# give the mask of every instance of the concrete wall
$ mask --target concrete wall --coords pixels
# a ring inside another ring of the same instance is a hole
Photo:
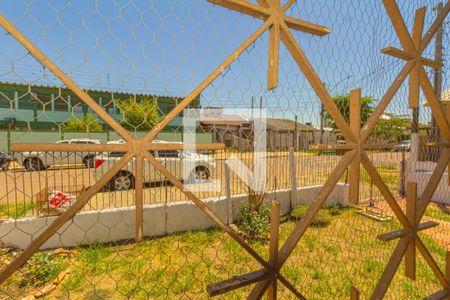
[[[436,162],[426,161],[418,161],[419,145],[419,138],[417,134],[412,134],[411,142],[410,159],[406,163],[406,182],[417,182],[418,196],[422,195],[423,192],[426,186],[429,181],[436,166]],[[433,194],[432,201],[445,204],[450,204],[450,187],[448,183],[448,168],[443,175],[439,183],[437,188]]]
[[[45,249],[60,247],[68,247],[96,243],[102,243],[133,239],[135,232],[135,207],[126,208],[108,209],[96,212],[97,211],[80,212],[72,220],[68,222],[52,237],[40,248]],[[148,237],[153,236],[158,236],[182,231],[198,229],[206,229],[214,226],[213,222],[199,209],[191,202],[176,202],[165,205],[161,204],[144,206],[144,235]],[[47,228],[57,217],[38,218],[34,217],[7,221],[0,224],[0,246],[24,249],[35,238]],[[322,186],[300,187],[297,191],[297,197],[291,201],[290,190],[278,190],[269,194],[269,199],[275,199],[281,203],[282,212],[286,213],[298,204],[310,204]],[[246,199],[246,195],[234,195],[229,202],[226,198],[207,199],[203,202],[216,213],[226,224],[238,219],[241,206],[241,201]],[[327,201],[327,205],[339,203],[346,204],[347,194],[347,185],[338,183]]]

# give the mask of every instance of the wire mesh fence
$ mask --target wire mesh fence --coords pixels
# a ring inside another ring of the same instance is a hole
[[[415,58],[398,59],[415,52],[393,23],[396,4],[414,43],[422,40],[439,17],[448,15],[449,5],[436,0],[404,1],[287,1],[285,23],[313,68],[308,73],[281,25],[281,46],[273,57],[273,28],[263,15],[279,1],[148,1],[44,1],[0,2],[0,12],[62,71],[58,77],[40,56],[24,47],[3,23],[0,33],[0,164],[0,234],[1,294],[4,299],[31,298],[67,299],[140,298],[209,298],[215,283],[270,267],[259,260],[279,259],[277,298],[286,300],[301,295],[308,299],[341,299],[350,297],[351,287],[357,287],[363,298],[380,296],[389,299],[421,299],[440,290],[449,291],[450,212],[447,163],[448,121],[436,111],[434,102],[425,91],[424,74],[416,75],[422,86],[418,108],[413,108],[415,80],[411,71],[389,100],[386,95]],[[421,63],[446,116],[449,93],[448,64],[450,22],[445,18],[422,54]],[[236,158],[255,175],[258,158],[263,157],[266,177],[253,179],[265,183],[265,191],[256,191],[246,178],[228,166],[231,157]],[[41,234],[85,200],[85,204],[32,252],[10,277],[5,270],[30,252],[28,247],[41,239]],[[279,254],[272,254],[271,201],[280,202]],[[199,111],[192,137],[200,149],[195,154],[190,150],[185,118],[191,108]],[[261,284],[255,282],[216,297],[244,298]],[[265,110],[263,137],[256,134],[257,112]],[[185,191],[178,185],[193,180],[207,188]],[[336,117],[338,111],[356,134],[355,142]],[[195,199],[210,209],[227,228],[220,226]],[[395,57],[386,54],[388,46],[406,50]],[[86,93],[102,112],[79,95],[76,86]],[[337,111],[328,104],[319,85],[323,85]],[[149,133],[155,133],[155,142],[139,143]],[[317,72],[320,82],[310,85],[312,72]],[[278,72],[274,80],[274,56],[279,58]],[[350,164],[357,150],[362,164]],[[365,146],[352,147],[367,133]],[[247,5],[246,13],[234,12],[241,3]],[[270,29],[258,38],[247,39],[263,29]],[[73,81],[74,86],[60,79],[62,75]],[[409,238],[407,228],[421,239]],[[257,148],[262,139],[266,148],[261,152]],[[399,242],[385,236],[392,231]],[[422,35],[419,26],[421,15],[424,19]],[[362,89],[359,99],[351,90]],[[380,118],[373,118],[386,103]],[[296,22],[295,17],[315,24]],[[410,182],[417,182],[417,194]],[[365,131],[372,121],[373,131]]]

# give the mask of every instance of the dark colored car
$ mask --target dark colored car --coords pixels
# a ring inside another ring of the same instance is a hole
[[[8,170],[11,163],[12,162],[16,161],[17,160],[13,157],[3,152],[0,152],[0,167],[3,171],[7,171]]]

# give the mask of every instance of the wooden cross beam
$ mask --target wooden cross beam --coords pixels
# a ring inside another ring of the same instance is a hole
[[[444,288],[444,289],[424,298],[424,300],[449,300],[450,298],[450,288]],[[450,285],[450,251],[447,251],[446,256],[446,270],[445,277],[447,281]]]
[[[389,241],[395,239],[400,239],[389,261],[375,290],[372,295],[371,299],[382,299],[388,288],[403,257],[405,257],[405,275],[414,281],[416,277],[416,249],[420,249],[419,250],[441,283],[445,290],[450,288],[450,282],[440,270],[437,264],[425,246],[423,242],[417,234],[420,231],[434,227],[440,224],[431,221],[420,224],[420,221],[423,216],[418,205],[422,199],[418,201],[417,196],[417,184],[409,181],[407,185],[406,214],[410,225],[401,230],[397,230],[389,233],[379,235],[378,238],[384,241]]]
[[[362,150],[361,147],[355,147],[356,151],[355,157],[351,163],[349,167],[348,175],[349,189],[349,202],[353,204],[358,204],[359,200],[360,167],[361,163],[360,159]],[[357,138],[360,139],[361,123],[361,90],[357,89],[350,92],[349,101],[350,101],[349,106],[349,119],[350,127]]]
[[[415,280],[416,274],[415,275],[416,265],[416,239],[418,239],[417,232],[437,226],[440,224],[431,221],[419,224],[417,213],[417,183],[413,182],[407,182],[406,201],[406,215],[409,221],[410,226],[403,229],[379,235],[378,237],[380,240],[387,241],[400,238],[409,237],[409,244],[406,250],[405,257],[405,273],[408,278]]]
[[[0,271],[0,284],[2,283],[27,261],[32,255],[70,219],[87,204],[89,200],[131,160],[135,158],[136,166],[135,203],[136,209],[136,240],[140,241],[143,236],[143,164],[144,158],[148,161],[190,200],[221,228],[235,240],[258,262],[267,269],[272,269],[263,258],[234,231],[212,210],[197,196],[193,193],[185,190],[183,185],[170,171],[151,155],[148,149],[160,147],[152,142],[161,131],[185,108],[248,48],[263,33],[273,24],[267,21],[254,33],[246,40],[220,65],[183,100],[143,137],[139,138],[133,136],[114,119],[82,89],[77,85],[10,22],[4,16],[0,14],[0,25],[26,49],[44,66],[50,71],[70,89],[112,128],[122,136],[125,141],[124,145],[115,146],[109,145],[103,149],[125,151],[123,157],[118,161],[88,190],[81,194],[76,202],[66,211],[58,217],[38,237],[34,239],[22,253]],[[32,147],[31,150],[35,150],[40,147],[46,151],[59,151],[64,150],[77,151],[79,145],[74,145],[74,149],[60,148],[57,144]],[[16,150],[27,148],[31,145],[17,145]],[[85,147],[85,151],[91,149],[95,152],[101,149]],[[278,279],[282,282],[287,281],[280,274]]]
[[[282,30],[281,25],[283,22],[288,28],[320,36],[330,33],[328,28],[291,17],[286,15],[286,10],[290,8],[295,1],[289,1],[283,6],[280,5],[280,0],[259,0],[257,5],[244,0],[207,0],[210,2],[221,6],[271,23],[269,31],[268,80],[268,84],[267,86],[269,90],[278,86],[279,51],[280,39],[280,34]]]
[[[273,269],[262,269],[231,278],[223,281],[207,285],[207,292],[210,297],[220,295],[230,291],[256,283],[264,283],[265,289],[261,291],[257,291],[253,290],[248,297],[248,299],[260,299],[266,290],[268,299],[273,300],[277,299],[277,282],[279,280],[300,299],[306,299],[293,286],[289,281],[280,275],[279,270],[276,265],[276,261],[278,256],[279,243],[280,209],[280,202],[273,201],[271,206],[270,227],[269,258],[267,262],[271,267]]]
[[[423,49],[421,52],[421,41],[423,32],[426,9],[426,7],[422,7],[416,11],[412,33],[411,36],[409,33],[396,2],[392,0],[383,0],[389,16],[392,20],[396,20],[393,24],[403,49],[398,49],[393,47],[389,47],[382,49],[383,53],[408,61],[413,61],[414,65],[409,75],[410,76],[409,91],[409,108],[415,108],[419,107],[420,67],[424,65],[436,68],[442,67],[441,63],[422,57]]]

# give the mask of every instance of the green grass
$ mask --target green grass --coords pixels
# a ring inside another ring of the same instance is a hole
[[[20,218],[26,216],[27,212],[31,211],[35,208],[36,208],[34,203],[27,203],[23,204],[15,204],[17,205],[11,204],[1,204],[0,207],[0,218],[15,218],[13,219]]]
[[[443,221],[450,222],[450,211],[445,211],[434,208],[428,208],[425,212],[425,216],[431,217],[431,218]]]
[[[192,231],[146,240],[139,244],[107,245],[95,245],[77,249],[77,253],[72,262],[56,259],[52,271],[38,277],[50,281],[58,271],[70,266],[72,272],[49,298],[100,299],[110,298],[115,299],[127,298],[138,299],[157,298],[155,299],[207,298],[205,291],[207,285],[230,277],[259,269],[261,266],[243,250],[241,246],[221,231],[213,229],[204,231]],[[377,222],[355,213],[354,209],[334,208],[330,225],[323,227],[309,227],[283,268],[282,273],[309,299],[348,299],[351,284],[357,286],[363,299],[369,298],[397,242],[385,243],[375,238],[378,234],[401,228],[396,221],[383,223]],[[441,288],[424,260],[418,255],[418,281],[411,281],[404,276],[404,266],[402,263],[386,296],[390,299],[421,299]],[[21,291],[24,295],[34,287],[42,286],[44,282],[19,285],[19,276],[15,275],[2,287],[2,291]],[[446,250],[426,235],[422,235],[423,240],[442,268]],[[296,225],[295,221],[287,221],[281,225],[280,239],[282,244]],[[223,298],[230,299],[242,299],[250,292],[250,286],[227,293]],[[253,241],[252,246],[261,256],[267,258],[268,254],[268,241]],[[293,299],[292,295],[281,285],[279,285],[280,299]],[[43,268],[48,268],[44,263]]]

